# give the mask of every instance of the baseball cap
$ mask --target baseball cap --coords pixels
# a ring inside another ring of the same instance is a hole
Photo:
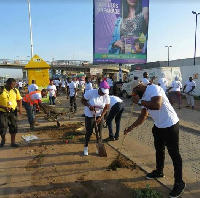
[[[103,93],[105,94],[109,94],[109,88],[110,88],[108,83],[104,80],[100,83],[100,87]]]

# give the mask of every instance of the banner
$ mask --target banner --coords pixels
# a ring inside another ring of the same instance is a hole
[[[148,31],[149,9],[149,0],[94,0],[94,35],[93,58],[93,62],[97,64],[100,63],[118,63],[127,64],[146,63],[147,55],[147,39]]]

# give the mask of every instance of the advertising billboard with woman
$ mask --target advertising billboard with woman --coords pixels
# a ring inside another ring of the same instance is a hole
[[[148,32],[149,10],[149,0],[94,0],[94,37],[93,60],[94,63],[121,63],[123,64],[146,63],[147,55],[147,38]]]

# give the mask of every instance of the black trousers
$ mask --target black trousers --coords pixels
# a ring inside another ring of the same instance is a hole
[[[77,111],[76,98],[75,96],[70,96],[70,111],[75,111],[76,112]]]
[[[153,134],[154,138],[154,144],[156,152],[156,169],[161,172],[163,172],[164,167],[165,153],[165,146],[167,147],[168,151],[169,154],[173,162],[174,169],[174,173],[175,183],[179,183],[183,181],[182,178],[182,160],[181,156],[179,152],[179,122],[174,125],[170,127],[164,128],[158,128],[154,125],[152,129]]]
[[[87,117],[86,115],[85,120],[85,126],[86,130],[85,141],[85,147],[88,147],[88,143],[93,132],[94,124],[94,117]],[[102,118],[100,123],[97,125],[100,135],[100,140],[102,140],[102,132],[104,119]],[[97,119],[100,117],[95,118]]]

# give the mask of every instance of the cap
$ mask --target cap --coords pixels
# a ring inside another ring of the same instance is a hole
[[[100,87],[100,88],[109,89],[110,88],[108,83],[104,80],[102,82],[101,80]]]
[[[100,83],[100,87],[103,93],[105,94],[109,94],[109,88],[110,88],[108,83],[104,80]]]

